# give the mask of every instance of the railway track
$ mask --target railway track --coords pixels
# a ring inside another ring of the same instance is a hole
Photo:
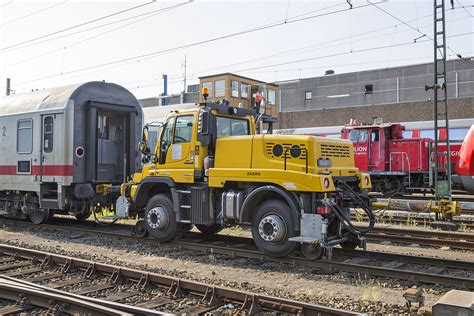
[[[405,225],[413,227],[430,227],[431,222],[436,222],[434,216],[426,214],[426,215],[417,213],[395,214],[391,214],[385,213],[383,216],[378,218],[378,222],[384,224]],[[474,219],[469,219],[456,217],[452,220],[455,223],[465,231],[474,231]],[[354,223],[366,221],[368,217],[364,216],[360,218],[351,212],[351,218]]]
[[[365,237],[370,241],[389,241],[432,246],[447,246],[451,248],[458,249],[474,250],[474,234],[470,233],[463,233],[453,232],[422,230],[395,228],[379,227],[375,226]]]
[[[290,300],[223,287],[117,266],[23,248],[0,244],[0,298],[13,302],[0,308],[0,314],[26,312],[37,307],[56,314],[91,313],[95,315],[162,315],[166,313],[193,314],[199,315],[211,312],[217,312],[232,305],[234,311],[252,314],[260,312],[313,315],[358,315],[358,313]]]
[[[264,262],[276,262],[309,267],[328,272],[345,272],[357,275],[363,275],[367,277],[381,277],[408,281],[412,284],[424,283],[429,284],[435,284],[464,289],[474,289],[474,266],[472,262],[406,255],[360,250],[349,251],[335,248],[333,258],[329,260],[311,260],[298,256],[290,256],[282,258],[270,257],[257,250],[250,238],[219,235],[208,238],[199,233],[187,233],[184,237],[165,244],[184,249],[227,256],[234,258],[241,258],[257,260]],[[12,221],[17,227],[35,227],[39,229],[52,229],[69,233],[73,232],[82,233],[88,236],[92,234],[98,235],[108,238],[116,238],[126,240],[130,239],[136,241],[139,237],[103,230],[69,227],[50,225],[35,226],[25,222]],[[141,242],[150,242],[156,244],[161,244],[157,241],[149,238]]]

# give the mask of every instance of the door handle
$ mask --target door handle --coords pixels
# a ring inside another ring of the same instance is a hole
[[[194,162],[189,160],[185,161],[184,160],[184,164],[189,165],[194,164]]]

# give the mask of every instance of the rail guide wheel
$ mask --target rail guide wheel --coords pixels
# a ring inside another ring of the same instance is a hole
[[[145,221],[142,219],[140,220],[138,220],[135,225],[132,232],[133,235],[139,237],[146,237],[148,234]]]

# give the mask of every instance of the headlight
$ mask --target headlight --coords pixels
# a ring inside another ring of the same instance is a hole
[[[318,167],[331,167],[332,165],[332,161],[329,159],[318,159],[318,163],[317,161]]]

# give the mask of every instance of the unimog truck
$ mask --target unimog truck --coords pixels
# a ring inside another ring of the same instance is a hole
[[[168,241],[195,227],[204,234],[211,235],[217,233],[226,226],[238,225],[250,227],[255,244],[261,251],[274,256],[286,256],[300,246],[307,257],[316,258],[335,245],[345,248],[364,247],[364,234],[373,227],[375,221],[366,193],[371,186],[370,176],[359,171],[354,164],[353,146],[350,141],[309,136],[289,136],[255,133],[263,117],[248,109],[232,107],[224,103],[201,103],[190,109],[172,111],[162,126],[156,149],[148,149],[146,128],[138,150],[144,154],[145,163],[140,172],[134,174],[130,181],[121,185],[120,195],[115,204],[116,219],[139,215],[138,229],[161,241]],[[353,225],[349,215],[351,207],[361,209],[369,216],[370,223],[366,228]]]

